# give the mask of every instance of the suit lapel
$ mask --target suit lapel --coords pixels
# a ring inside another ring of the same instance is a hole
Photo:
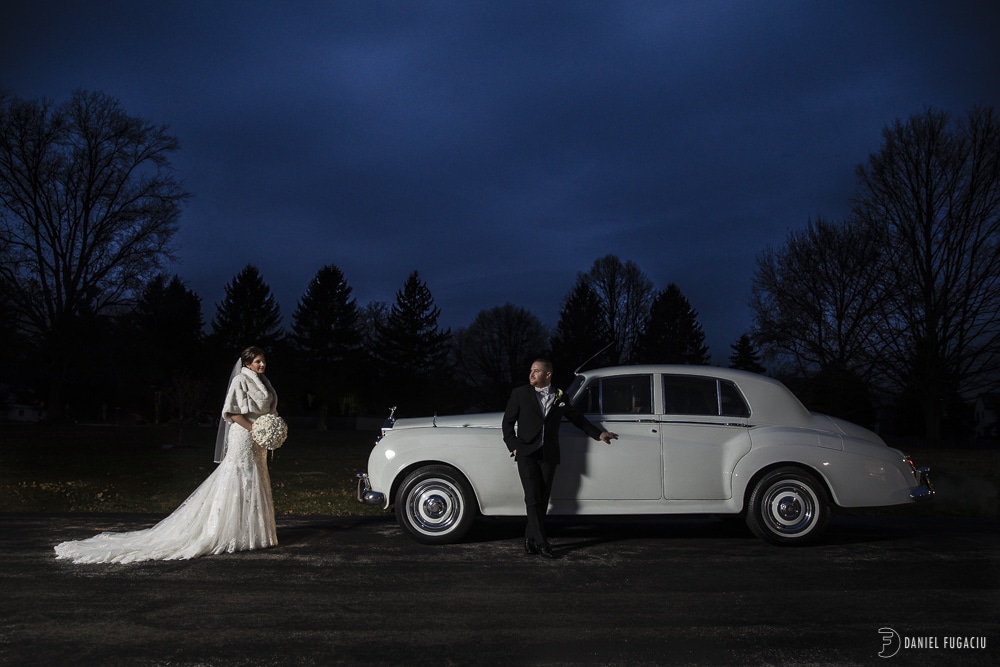
[[[529,395],[529,399],[534,406],[534,410],[540,419],[544,419],[544,415],[542,411],[542,407],[539,398],[538,393],[535,388],[529,385],[528,388],[530,391]]]

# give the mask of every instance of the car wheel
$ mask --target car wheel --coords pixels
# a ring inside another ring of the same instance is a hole
[[[458,542],[470,529],[476,512],[471,488],[462,475],[452,468],[445,466],[427,466],[410,473],[402,483],[395,504],[395,512],[398,522],[416,541],[427,544],[444,544]]]
[[[794,545],[807,543],[818,537],[825,527],[829,514],[829,503],[825,489],[812,475],[796,468],[780,468],[767,474],[755,486],[750,497],[746,521],[749,528],[756,536],[770,543],[780,545]]]

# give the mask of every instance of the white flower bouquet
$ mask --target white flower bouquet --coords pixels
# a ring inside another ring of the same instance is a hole
[[[276,414],[265,414],[255,420],[252,425],[251,434],[255,443],[268,450],[274,450],[282,446],[288,435],[288,427],[284,420]]]

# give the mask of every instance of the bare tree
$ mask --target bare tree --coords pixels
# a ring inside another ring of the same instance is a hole
[[[454,343],[457,366],[465,382],[471,386],[479,399],[479,407],[483,409],[502,409],[513,388],[524,383],[528,368],[534,357],[542,354],[547,342],[547,333],[541,321],[526,309],[508,303],[478,313],[468,328],[460,331],[456,334]]]
[[[188,197],[172,176],[168,156],[180,146],[165,128],[126,114],[117,100],[100,93],[76,92],[63,104],[25,100],[0,93],[0,246],[5,256],[0,268],[18,330],[38,343],[50,361],[50,414],[56,417],[62,404],[61,390],[71,366],[75,327],[80,318],[109,313],[134,300],[137,291],[168,257],[182,202]]]
[[[610,363],[632,363],[636,350],[637,341],[644,328],[653,298],[653,284],[633,261],[623,264],[618,257],[610,254],[597,260],[588,273],[582,275],[582,279],[588,284],[597,296],[602,306],[602,325],[612,334],[614,343],[610,357]]]
[[[952,126],[946,113],[929,110],[884,129],[882,148],[857,169],[861,189],[853,207],[858,220],[881,238],[887,251],[886,277],[891,285],[879,323],[881,370],[887,380],[916,394],[922,406],[928,438],[940,439],[943,410],[955,393],[977,391],[996,386],[1000,362],[1000,120],[992,108],[976,108]]]
[[[358,317],[358,327],[361,338],[364,355],[370,359],[374,359],[377,355],[374,347],[376,343],[377,327],[387,319],[390,311],[390,304],[383,301],[373,301],[359,308]]]
[[[791,361],[797,375],[805,376],[834,367],[848,369],[862,377],[870,377],[876,354],[874,335],[875,318],[885,292],[882,237],[863,226],[852,223],[838,224],[819,219],[809,222],[805,230],[791,232],[781,249],[767,249],[758,258],[758,266],[752,283],[750,304],[754,323],[753,339],[771,358]]]

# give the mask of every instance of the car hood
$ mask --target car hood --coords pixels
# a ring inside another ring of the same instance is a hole
[[[473,414],[396,419],[392,430],[399,430],[417,428],[429,428],[433,427],[444,428],[491,428],[500,429],[503,413],[499,412]]]

